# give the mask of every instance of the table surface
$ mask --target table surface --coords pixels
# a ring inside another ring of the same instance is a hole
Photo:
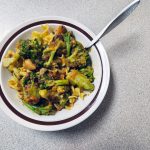
[[[150,150],[150,79],[149,75],[150,71],[149,67],[150,65],[150,19],[150,0],[142,0],[141,4],[131,16],[105,37],[103,38],[102,42],[108,54],[111,68],[111,79],[109,88],[106,96],[101,105],[94,114],[81,124],[69,129],[57,132],[41,132],[32,130],[22,126],[13,121],[0,110],[0,150],[50,150],[101,150],[99,149],[108,150],[125,150],[129,149],[136,150]],[[59,15],[75,19],[84,24],[97,34],[106,24],[113,17],[125,6],[132,0],[55,0],[51,1],[47,0],[43,1],[39,0],[22,1],[18,0],[0,0],[0,39],[2,39],[5,34],[19,24],[30,19],[42,16]]]

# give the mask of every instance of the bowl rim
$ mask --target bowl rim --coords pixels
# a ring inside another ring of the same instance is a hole
[[[91,115],[98,107],[101,103],[107,91],[109,83],[110,77],[110,68],[108,58],[106,53],[101,43],[99,42],[96,47],[97,51],[98,51],[102,66],[102,79],[101,84],[99,88],[95,97],[86,108],[76,115],[67,119],[63,120],[50,122],[35,120],[30,118],[23,115],[12,106],[8,101],[5,96],[1,87],[0,85],[0,94],[2,98],[3,102],[2,102],[5,107],[1,105],[0,106],[4,111],[7,115],[8,113],[8,109],[10,110],[9,115],[12,119],[21,124],[30,128],[45,131],[53,131],[65,129],[73,126],[81,122]],[[56,16],[51,16],[47,17],[43,17],[24,22],[11,31],[4,39],[1,43],[2,47],[0,53],[0,61],[2,57],[5,50],[11,41],[18,35],[22,32],[30,28],[35,26],[40,25],[47,23],[61,24],[75,28],[77,30],[82,33],[90,40],[92,40],[95,35],[94,34],[94,33],[82,24],[69,18]],[[99,96],[102,89],[103,87],[103,91],[101,95],[101,99],[98,104],[99,105],[95,106],[95,102],[96,100]],[[103,49],[103,56],[101,49],[100,52],[98,47],[102,47],[100,48]]]

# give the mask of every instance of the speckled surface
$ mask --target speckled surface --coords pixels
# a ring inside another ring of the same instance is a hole
[[[102,104],[93,115],[81,124],[67,130],[56,132],[40,132],[29,129],[17,124],[8,117],[0,110],[0,150],[81,150],[101,150],[99,149],[107,150],[150,150],[150,76],[149,78],[150,70],[150,0],[142,0],[140,6],[129,18],[102,40],[102,42],[109,56],[111,68],[111,78],[109,90]],[[132,0],[43,0],[32,0],[28,1],[22,0],[0,0],[0,39],[2,39],[5,34],[19,24],[26,20],[42,16],[55,15],[59,15],[75,19],[86,25],[97,34],[107,22],[125,6]]]

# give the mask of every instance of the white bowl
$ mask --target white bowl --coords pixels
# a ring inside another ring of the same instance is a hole
[[[23,38],[23,39],[28,38],[33,30],[40,30],[40,26],[43,24],[48,24],[54,27],[60,24],[65,25],[68,30],[72,30],[77,40],[81,41],[85,45],[91,41],[95,36],[93,32],[83,25],[74,20],[62,17],[42,17],[44,18],[37,19],[23,23],[23,24],[17,27],[11,32],[7,35],[0,45],[0,57],[1,61],[0,66],[0,92],[2,99],[0,102],[0,108],[9,116],[14,120],[19,123],[27,127],[38,130],[47,131],[53,131],[65,129],[76,125],[84,120],[90,116],[98,107],[101,103],[105,95],[108,88],[110,76],[110,68],[108,58],[104,48],[100,42],[95,46],[92,47],[92,51],[90,53],[94,70],[95,82],[94,80],[95,90],[88,96],[86,96],[84,100],[79,99],[71,110],[66,110],[64,109],[52,116],[42,116],[38,115],[31,111],[23,105],[21,101],[17,96],[17,92],[8,86],[7,82],[11,75],[6,68],[2,67],[2,59],[9,49],[14,49],[16,41]]]

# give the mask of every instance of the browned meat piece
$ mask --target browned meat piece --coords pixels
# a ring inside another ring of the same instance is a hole
[[[57,27],[55,31],[56,36],[57,35],[66,33],[67,31],[65,26],[60,25],[60,26]]]
[[[49,98],[50,102],[54,102],[55,103],[59,102],[59,99],[57,95],[56,97],[56,92],[52,92],[52,90],[49,95]]]
[[[40,101],[39,100],[38,98],[34,96],[30,96],[29,98],[25,99],[26,102],[32,105],[36,104]]]
[[[57,39],[62,40],[63,42],[64,38],[63,40],[63,35],[62,34],[58,34],[54,36],[53,41],[55,41]]]

